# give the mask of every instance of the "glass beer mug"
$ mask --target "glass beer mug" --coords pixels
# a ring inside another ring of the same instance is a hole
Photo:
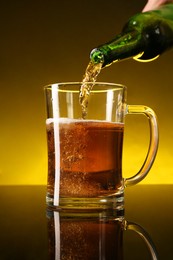
[[[90,210],[111,208],[123,210],[124,206],[124,187],[136,184],[142,180],[148,173],[154,161],[157,152],[158,144],[158,129],[157,120],[154,112],[150,107],[139,105],[128,105],[126,102],[127,91],[126,87],[118,84],[95,82],[93,88],[90,93],[86,118],[82,119],[82,110],[79,101],[79,90],[82,83],[62,83],[50,85],[45,87],[47,111],[46,130],[47,128],[48,162],[47,205],[55,209],[65,209]],[[122,171],[122,159],[125,118],[126,114],[142,114],[148,117],[150,133],[150,142],[148,152],[144,162],[139,172],[130,178],[123,178]]]

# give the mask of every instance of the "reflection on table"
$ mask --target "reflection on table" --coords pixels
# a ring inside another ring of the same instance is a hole
[[[139,234],[145,242],[148,247],[151,259],[156,260],[158,259],[156,250],[154,245],[150,237],[146,231],[138,224],[126,221],[124,217],[119,217],[115,216],[115,212],[106,211],[98,212],[87,213],[65,212],[60,212],[47,210],[49,251],[50,260],[77,259],[90,260],[101,260],[99,259],[108,260],[123,260],[123,234],[125,230],[132,230]]]
[[[154,243],[153,248],[156,249],[161,260],[173,259],[172,244],[172,232],[173,228],[172,219],[173,191],[173,186],[165,185],[138,185],[125,190],[125,217],[118,218],[109,214],[108,216],[100,213],[93,216],[82,215],[82,216],[70,215],[66,213],[59,213],[52,211],[47,211],[45,203],[46,186],[10,187],[0,187],[0,200],[1,204],[0,217],[0,260],[7,260],[16,259],[37,260],[59,259],[63,256],[65,257],[61,259],[107,259],[114,260],[118,259],[131,260],[151,260],[151,254],[145,242],[140,238],[139,234],[142,230],[145,234],[150,237]],[[75,258],[68,258],[68,256],[74,252]],[[128,230],[129,228],[138,230],[138,235],[135,231]],[[75,256],[80,254],[79,258]]]

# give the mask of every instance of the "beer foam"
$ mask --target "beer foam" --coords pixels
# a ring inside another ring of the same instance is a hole
[[[46,118],[46,124],[57,123],[67,123],[65,124],[69,123],[68,124],[76,122],[80,122],[84,120],[80,119],[82,120],[78,119],[74,119],[66,118],[60,118],[56,119],[52,118],[48,118],[47,120]]]
[[[83,120],[85,119],[79,119],[65,118],[61,117],[63,118],[53,119],[55,118],[50,118],[46,119],[46,124],[48,125],[54,123],[68,124],[73,123],[79,123],[83,122],[86,123],[90,122],[97,123],[104,123],[117,124],[124,125],[124,123],[120,122],[113,122],[105,120],[101,120],[89,119],[85,120],[87,119]]]

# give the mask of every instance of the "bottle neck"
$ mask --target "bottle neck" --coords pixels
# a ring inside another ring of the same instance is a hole
[[[132,17],[124,27],[121,34],[109,42],[100,46],[92,51],[90,56],[92,63],[102,63],[104,67],[109,65],[114,62],[130,58],[136,59],[140,61],[151,61],[157,57],[166,50],[173,46],[173,4],[168,4],[156,10],[151,11],[138,14]]]
[[[105,44],[97,48],[92,51],[90,57],[92,62],[94,63],[98,63],[102,62],[103,66],[102,67],[108,66],[115,62],[126,59],[136,56],[142,56],[143,52],[144,39],[141,36],[137,31],[133,31],[125,34],[119,35],[114,39],[112,41]]]

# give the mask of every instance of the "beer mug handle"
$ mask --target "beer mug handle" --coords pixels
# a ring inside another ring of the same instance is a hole
[[[124,183],[125,187],[130,186],[136,184],[146,177],[155,159],[156,153],[157,153],[159,136],[158,133],[158,127],[156,115],[152,109],[146,106],[138,105],[127,105],[127,114],[141,114],[145,115],[148,119],[149,120],[150,134],[150,142],[147,155],[145,160],[141,168],[137,174],[131,177],[124,179]]]
[[[131,222],[125,221],[125,230],[130,230],[134,231],[143,239],[147,246],[150,252],[152,259],[153,260],[158,260],[158,254],[154,244],[151,238],[147,232],[139,225],[135,223]]]

